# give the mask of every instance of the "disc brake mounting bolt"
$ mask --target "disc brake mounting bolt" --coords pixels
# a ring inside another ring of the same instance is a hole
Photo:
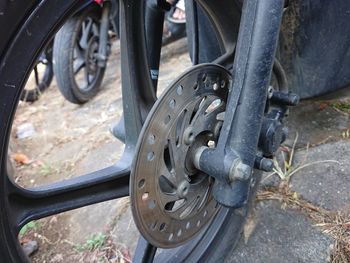
[[[230,181],[240,180],[241,181],[245,181],[249,179],[250,177],[252,172],[252,168],[248,165],[244,164],[240,159],[236,159],[233,164],[230,170],[229,177]]]
[[[221,83],[221,88],[224,88],[226,84],[225,80],[222,80]]]

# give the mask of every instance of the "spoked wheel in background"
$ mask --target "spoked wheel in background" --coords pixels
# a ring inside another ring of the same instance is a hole
[[[29,79],[21,95],[21,101],[33,102],[39,99],[42,93],[46,89],[49,87],[52,81],[54,73],[53,72],[52,54],[53,50],[53,41],[47,47],[40,55],[36,62],[32,71],[29,77]]]
[[[80,12],[75,15],[66,22],[56,35],[54,43],[54,69],[59,89],[64,97],[69,101],[73,103],[80,104],[85,103],[96,95],[100,88],[105,71],[105,67],[98,66],[98,61],[97,57],[99,49],[100,19],[101,13],[101,8],[94,3]]]
[[[29,262],[22,251],[17,237],[20,230],[27,222],[77,208],[129,195],[130,184],[136,223],[147,240],[141,238],[135,252],[134,262],[222,262],[229,254],[239,238],[248,207],[244,207],[238,210],[217,206],[210,194],[212,178],[195,170],[191,163],[191,147],[203,145],[215,145],[220,118],[216,116],[223,111],[227,95],[227,82],[230,76],[224,68],[212,65],[197,68],[181,76],[165,94],[152,110],[137,147],[140,151],[134,161],[134,167],[131,163],[143,120],[141,114],[134,114],[135,119],[130,119],[133,109],[152,100],[147,98],[153,89],[148,70],[146,53],[143,11],[145,1],[120,1],[122,18],[121,37],[123,100],[137,97],[142,103],[129,105],[129,110],[125,111],[126,129],[126,149],[120,163],[101,170],[50,185],[32,189],[23,189],[13,182],[7,164],[8,146],[11,128],[21,91],[38,55],[60,27],[66,24],[68,18],[90,1],[53,1],[45,0],[34,6],[27,1],[23,0],[16,3],[24,9],[32,10],[30,15],[16,16],[6,12],[2,17],[10,23],[16,24],[23,20],[19,30],[14,29],[7,35],[1,35],[1,39],[11,42],[0,64],[0,117],[1,174],[0,181],[0,257],[3,262]],[[155,166],[149,168],[150,172],[162,167],[164,173],[155,176],[149,172],[145,178],[138,170],[142,170],[146,162],[153,162]],[[88,31],[89,41],[84,42],[89,50],[95,50],[93,18]],[[159,222],[152,221],[148,216],[152,208],[165,213]],[[67,52],[73,60],[77,43],[72,41]],[[76,29],[68,32],[77,35],[81,30],[83,22],[90,19],[82,19]],[[211,82],[203,76],[219,77],[217,82]],[[69,95],[72,100],[77,98],[71,90]],[[131,167],[135,170],[129,184]],[[67,66],[72,73],[74,66]],[[173,163],[177,159],[182,159],[178,164]],[[221,80],[225,80],[226,85],[221,85]],[[192,134],[187,127],[192,125]],[[153,226],[157,234],[151,233]],[[131,89],[139,89],[132,94]],[[174,171],[179,175],[172,177]],[[78,61],[83,61],[81,54]],[[223,12],[216,12],[222,16]]]

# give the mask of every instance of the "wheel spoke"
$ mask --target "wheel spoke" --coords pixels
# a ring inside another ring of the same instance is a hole
[[[172,186],[171,188],[175,187],[177,184],[177,182],[175,174],[174,175],[175,170],[171,171],[167,170],[169,169],[165,163],[164,158],[161,162],[160,172],[162,176],[163,175],[169,182],[168,184],[171,184]]]
[[[39,76],[37,66],[35,66],[33,70],[34,70],[35,80],[37,88],[39,85]]]
[[[87,23],[85,20],[82,24],[82,35],[79,41],[79,45],[84,49],[86,49],[88,45],[89,36],[91,31],[92,25],[93,22],[91,18],[88,18],[88,19]]]
[[[78,57],[74,62],[74,67],[73,72],[74,70],[74,75],[78,74],[80,71],[85,65],[85,60],[81,58]]]
[[[28,189],[24,189],[17,186],[8,180],[9,189],[8,196],[9,205],[13,213],[12,217],[15,222],[15,231],[19,231],[20,227],[30,220],[38,219],[44,217],[88,205],[109,200],[126,196],[129,194],[129,180],[130,170],[116,166],[111,166],[92,173],[66,180],[43,187]]]
[[[90,75],[87,68],[85,66],[84,72],[86,83],[87,83],[86,87],[88,90],[88,88],[91,83],[90,79]]]
[[[157,247],[154,246],[149,243],[142,237],[140,237],[135,251],[134,257],[132,262],[135,263],[152,263],[157,250]]]

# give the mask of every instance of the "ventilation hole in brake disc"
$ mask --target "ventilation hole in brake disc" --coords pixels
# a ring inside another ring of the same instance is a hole
[[[186,224],[186,229],[188,230],[190,228],[191,224],[192,223],[188,222]]]
[[[147,193],[146,191],[144,194],[143,192],[141,199],[144,201],[148,199],[149,195],[148,191]]]
[[[166,124],[166,125],[170,122],[171,118],[171,116],[169,115],[167,115],[164,120],[164,124]]]
[[[172,109],[174,109],[176,105],[176,101],[173,99],[172,98],[169,102],[169,107]]]
[[[164,231],[166,227],[166,225],[167,224],[163,223],[159,226],[159,230],[162,231]]]
[[[183,86],[181,85],[179,85],[176,90],[178,95],[182,95],[183,93]]]
[[[148,152],[147,156],[147,160],[149,161],[153,161],[154,159],[154,152]]]
[[[155,136],[156,135],[150,134],[148,138],[148,143],[152,145],[154,144],[156,139]]]
[[[180,237],[182,233],[182,230],[180,228],[177,233],[177,236]]]
[[[153,230],[155,230],[157,225],[157,221],[156,221],[152,223],[151,222],[150,228]]]
[[[143,188],[145,184],[145,179],[141,179],[138,184],[139,189],[140,188]]]
[[[171,241],[172,240],[174,235],[173,234],[172,232],[169,236],[168,240]]]
[[[163,156],[165,164],[170,174],[173,170],[173,166],[170,154],[170,150],[168,146],[169,145],[167,145],[164,150],[164,152]]]
[[[208,213],[208,211],[206,209],[203,214],[203,217],[206,217]]]
[[[201,197],[197,196],[197,198],[191,201],[186,208],[180,215],[181,220],[182,219],[185,218],[190,215],[193,211],[194,209],[197,205],[200,200],[198,199]]]
[[[159,186],[162,192],[166,194],[175,194],[176,192],[176,188],[168,178],[167,178],[163,175],[162,174],[159,178]]]
[[[175,137],[176,139],[176,146],[179,147],[180,147],[181,144],[180,139],[181,136],[184,131],[183,130],[184,127],[183,127],[185,119],[185,117],[188,111],[186,110],[188,109],[184,109],[180,115],[177,120],[176,129]]]
[[[220,99],[215,99],[207,108],[205,111],[205,114],[208,114],[214,111],[222,105],[222,100]]]
[[[170,212],[174,212],[178,209],[184,204],[185,200],[186,199],[178,199],[180,200],[168,202],[165,206],[166,207],[164,207],[166,211]]]
[[[198,83],[196,81],[193,86],[193,88],[196,92],[198,89]]]

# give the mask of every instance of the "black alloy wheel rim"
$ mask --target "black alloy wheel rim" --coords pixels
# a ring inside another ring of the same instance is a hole
[[[2,74],[0,78],[0,83],[13,83],[3,91],[3,95],[0,100],[5,106],[0,109],[0,115],[2,119],[0,138],[1,152],[1,176],[0,201],[1,213],[3,218],[0,232],[4,233],[4,241],[12,260],[20,260],[26,263],[28,259],[23,254],[17,239],[17,235],[21,227],[30,221],[95,203],[123,197],[129,195],[129,179],[131,160],[133,153],[126,151],[122,159],[123,163],[112,166],[105,169],[44,187],[33,189],[25,189],[21,188],[11,181],[6,161],[11,126],[21,91],[38,55],[66,19],[91,1],[76,0],[68,2],[58,3],[50,1],[44,1],[37,7],[16,36],[7,52],[9,61],[23,61],[19,66],[9,62],[6,68],[2,68]],[[232,210],[223,208],[217,215],[209,226],[199,236],[182,246],[175,249],[162,251],[154,260],[162,262],[175,260],[170,255],[177,255],[176,260],[201,259],[205,254],[208,246],[215,241],[225,223],[233,216]],[[142,13],[143,1],[134,1],[131,5],[128,15],[132,15],[132,19],[139,22],[139,29],[143,24],[143,11]],[[135,252],[137,258],[143,259],[147,255],[151,262],[155,253],[147,254],[150,249],[155,252],[156,248],[141,239],[138,248],[142,249]],[[25,33],[27,27],[42,34],[29,35]],[[137,68],[137,65],[144,66],[140,61],[132,61]],[[53,21],[49,16],[55,13],[57,20]],[[130,164],[125,166],[125,161]],[[61,11],[57,15],[57,10]],[[35,39],[30,37],[35,35]]]

